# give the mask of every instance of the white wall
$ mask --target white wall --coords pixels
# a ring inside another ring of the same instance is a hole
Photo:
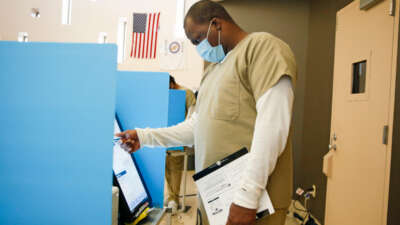
[[[160,30],[158,38],[160,44],[166,38],[171,38],[174,33],[176,16],[177,0],[72,0],[72,25],[61,25],[62,0],[0,0],[0,36],[2,40],[17,40],[18,32],[28,32],[30,41],[61,42],[89,42],[96,43],[98,38],[99,32],[106,32],[108,35],[108,43],[116,43],[117,39],[118,25],[119,17],[128,17],[128,27],[126,41],[126,54],[130,48],[132,29],[132,12],[161,12],[160,23]],[[199,86],[200,81],[203,68],[203,62],[196,52],[194,47],[189,41],[185,40],[184,46],[185,52],[185,64],[184,69],[173,71],[166,71],[175,77],[178,82],[190,88],[195,88]],[[153,60],[135,59],[128,58],[117,67],[121,70],[163,71],[160,67],[158,58]],[[42,17],[36,19],[30,16],[30,12],[32,8],[39,8]],[[186,5],[189,6],[196,0],[186,0]]]

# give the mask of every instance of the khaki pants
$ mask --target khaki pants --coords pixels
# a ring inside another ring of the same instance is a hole
[[[179,204],[180,185],[181,185],[182,172],[184,167],[184,156],[172,156],[167,153],[166,160],[166,168],[165,173],[167,184],[167,199],[166,203],[168,204],[169,201],[173,200],[177,203]]]
[[[288,209],[275,209],[275,213],[269,216],[266,216],[256,221],[256,225],[284,225],[286,220],[286,217]],[[196,225],[210,225],[207,218],[205,210],[202,203],[201,202],[200,197],[198,197],[199,206],[199,210],[201,218],[197,217],[197,220]],[[199,218],[200,219],[202,223],[199,222]]]

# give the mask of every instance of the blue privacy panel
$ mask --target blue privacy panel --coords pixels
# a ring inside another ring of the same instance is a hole
[[[168,123],[169,78],[168,73],[144,72],[117,72],[117,113],[123,130],[129,129],[150,127],[151,128],[166,127]],[[165,163],[165,157],[166,153],[165,148],[143,148],[133,154],[152,198],[152,205],[156,207],[163,207],[164,189]]]
[[[115,97],[116,45],[80,44],[0,42],[0,176],[1,180],[0,191],[0,225],[42,225],[111,224],[112,145]]]
[[[172,88],[169,92],[169,96],[168,117],[168,126],[173,126],[185,120],[186,100],[186,92],[183,90],[172,90]],[[166,150],[183,150],[183,147],[174,147],[173,148],[169,148]]]

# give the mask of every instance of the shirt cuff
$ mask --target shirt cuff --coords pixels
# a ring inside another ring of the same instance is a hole
[[[143,129],[136,128],[135,130],[136,130],[140,145],[141,148],[144,147],[144,146],[150,144],[146,142],[148,142],[148,138],[146,138],[146,133],[148,133],[148,131],[145,131],[149,128]]]
[[[235,204],[245,208],[252,209],[258,209],[259,205],[259,201],[263,190],[259,188],[250,186],[251,185],[242,185],[236,192],[233,201]]]

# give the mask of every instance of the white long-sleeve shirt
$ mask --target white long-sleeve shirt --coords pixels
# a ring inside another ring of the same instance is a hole
[[[258,208],[259,199],[267,184],[269,175],[273,172],[278,158],[285,148],[290,128],[292,108],[294,99],[293,88],[289,77],[283,76],[279,82],[260,97],[256,104],[257,115],[255,125],[251,149],[249,153],[249,162],[244,172],[241,188],[239,188],[234,198],[233,202],[238,205],[247,208],[253,209]],[[162,128],[152,129],[148,128],[144,129],[137,129],[138,136],[141,146],[155,147],[158,146],[168,147],[185,146],[192,146],[194,143],[194,128],[199,120],[195,112],[191,117],[178,125],[166,128]]]

